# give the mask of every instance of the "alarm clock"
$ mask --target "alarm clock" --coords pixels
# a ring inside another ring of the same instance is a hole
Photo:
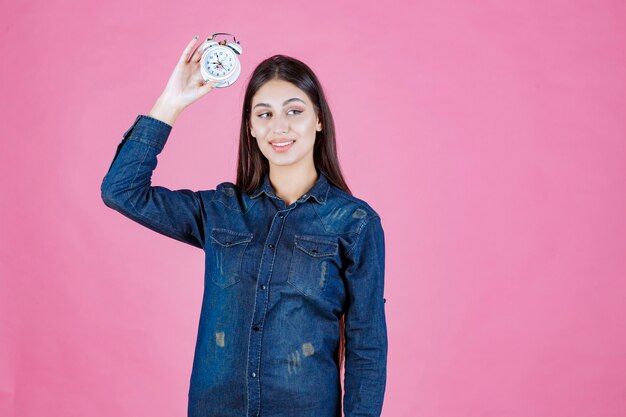
[[[226,87],[234,83],[240,75],[241,69],[241,64],[238,56],[242,54],[242,48],[239,42],[235,40],[235,36],[228,33],[216,33],[206,40],[197,48],[201,48],[202,54],[200,62],[201,74],[205,82],[216,82],[215,87]],[[233,42],[228,42],[224,40],[218,42],[214,39],[218,35],[229,35],[233,36]]]

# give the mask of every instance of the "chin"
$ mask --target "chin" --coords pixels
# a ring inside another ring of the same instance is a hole
[[[295,162],[290,160],[287,161],[285,160],[278,161],[269,159],[270,163],[276,166],[287,166],[294,165]]]

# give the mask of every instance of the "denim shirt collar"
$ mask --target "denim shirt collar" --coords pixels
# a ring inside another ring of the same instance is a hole
[[[318,178],[314,185],[296,201],[301,202],[306,201],[309,197],[313,197],[319,204],[325,204],[330,186],[330,183],[327,178],[322,172],[318,171]],[[267,194],[271,198],[280,198],[275,194],[269,179],[269,174],[265,174],[261,185],[251,194],[250,198],[256,198],[263,193]]]

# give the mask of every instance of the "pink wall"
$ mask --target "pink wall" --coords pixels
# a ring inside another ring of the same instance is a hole
[[[380,212],[387,237],[386,295],[390,345],[385,417],[590,417],[626,416],[626,171],[626,3],[619,1],[489,1],[351,2],[239,1],[220,6],[210,2],[88,2],[53,0],[3,3],[1,84],[2,148],[0,155],[0,416],[184,416],[202,290],[203,252],[134,224],[102,203],[99,186],[123,133],[139,113],[146,114],[162,90],[181,51],[194,33],[203,37],[219,31],[235,33],[244,47],[242,81],[263,58],[279,52],[303,59],[317,72],[328,94],[337,125],[340,158],[351,189]],[[213,188],[219,181],[234,180],[237,132],[244,82],[209,94],[178,118],[152,183],[175,188]]]

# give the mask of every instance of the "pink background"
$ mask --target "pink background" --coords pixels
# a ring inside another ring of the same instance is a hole
[[[1,56],[2,151],[0,155],[0,416],[184,416],[202,292],[203,251],[157,234],[125,218],[102,204],[99,187],[123,133],[140,113],[145,115],[161,92],[184,46],[194,34],[234,33],[244,48],[242,78],[231,88],[216,90],[186,110],[176,123],[153,177],[153,184],[177,188],[207,189],[235,177],[238,125],[245,80],[259,61],[280,52],[306,61],[323,81],[337,125],[338,146],[344,173],[355,195],[369,202],[382,216],[387,242],[386,297],[390,345],[384,417],[626,416],[626,81],[626,2],[589,0],[350,2],[246,1],[222,2],[72,1],[3,1]]]

